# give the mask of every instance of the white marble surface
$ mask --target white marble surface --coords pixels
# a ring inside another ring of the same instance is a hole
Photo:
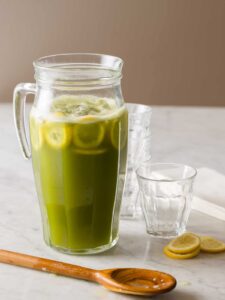
[[[23,160],[17,143],[12,118],[12,106],[0,104],[0,111],[0,234],[1,248],[49,258],[95,268],[128,267],[138,267],[158,269],[172,274],[177,278],[178,284],[177,288],[168,294],[156,297],[156,299],[179,300],[201,300],[208,299],[225,300],[225,294],[225,253],[216,255],[203,254],[192,260],[179,261],[169,259],[162,254],[162,249],[165,241],[152,239],[146,234],[143,221],[121,221],[119,244],[113,249],[103,254],[92,256],[69,256],[58,253],[52,250],[45,245],[42,238],[40,214],[35,192],[32,174],[31,162]],[[152,157],[153,161],[170,161],[188,163],[196,167],[206,166],[217,170],[225,174],[225,109],[207,108],[182,108],[154,107],[153,111],[152,130],[153,136]],[[53,300],[65,299],[70,300],[79,299],[115,299],[140,299],[136,297],[130,297],[109,292],[96,284],[53,275],[7,265],[0,264],[0,300]],[[225,223],[197,212],[192,212],[189,223],[188,229],[197,233],[209,234],[225,240]]]

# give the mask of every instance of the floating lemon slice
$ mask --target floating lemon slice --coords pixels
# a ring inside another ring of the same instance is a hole
[[[191,253],[200,247],[200,238],[196,235],[192,233],[184,233],[184,234],[171,241],[167,246],[169,251],[172,251],[173,253],[180,254],[187,254]]]
[[[201,239],[201,242],[200,247],[202,251],[210,253],[219,253],[225,251],[225,243],[214,238],[209,236],[203,236],[199,238]]]
[[[128,128],[128,116],[127,111],[124,111],[123,115],[119,118],[113,121],[112,126],[110,132],[110,136],[112,144],[118,150],[120,145],[120,149],[123,149],[127,142]]]
[[[31,144],[34,150],[39,150],[41,147],[43,143],[42,125],[42,123],[34,118],[32,116],[30,119],[30,130]]]
[[[97,147],[100,145],[104,138],[105,130],[104,126],[96,117],[90,116],[86,116],[82,118],[81,122],[74,125],[73,138],[74,145],[80,148],[87,149],[92,149]]]
[[[45,139],[49,146],[50,146],[55,149],[66,148],[64,147],[68,146],[71,140],[71,130],[69,126],[69,125],[53,122],[55,123],[49,122],[47,123],[46,123],[43,129],[44,131],[44,135]]]
[[[165,246],[164,249],[164,254],[173,259],[189,259],[194,257],[198,255],[200,251],[200,247],[199,247],[193,251],[185,254],[181,254],[175,253],[169,250],[168,246]]]

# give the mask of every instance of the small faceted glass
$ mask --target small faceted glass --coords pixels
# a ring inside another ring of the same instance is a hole
[[[181,234],[185,231],[191,208],[192,190],[194,180],[197,173],[196,169],[186,165],[167,163],[159,163],[151,164],[150,162],[146,162],[137,169],[137,175],[139,184],[142,207],[146,223],[146,229],[149,234],[156,237],[167,238],[171,238]]]
[[[14,93],[14,115],[16,128],[19,140],[24,156],[32,159],[35,182],[42,215],[44,238],[47,244],[60,251],[72,254],[88,254],[100,252],[108,249],[115,245],[118,239],[119,217],[126,167],[128,124],[128,115],[123,100],[120,83],[123,61],[119,58],[107,55],[89,54],[61,54],[41,58],[34,62],[36,84],[20,84],[16,86]],[[24,112],[26,96],[30,93],[34,94],[35,98],[30,114],[30,137],[31,151],[27,140],[24,123]]]

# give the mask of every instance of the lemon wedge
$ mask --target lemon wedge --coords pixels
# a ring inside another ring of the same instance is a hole
[[[37,151],[38,150],[40,149],[43,143],[42,127],[42,123],[34,118],[32,116],[30,119],[30,135],[32,148]]]
[[[197,249],[201,248],[200,247],[200,238],[196,235],[192,233],[185,233],[170,242],[167,246],[169,251],[170,251],[177,254],[187,254],[191,253]]]
[[[225,243],[214,238],[210,236],[204,236],[200,237],[201,242],[200,246],[201,250],[202,251],[210,253],[219,253],[225,251]]]
[[[44,131],[44,135],[45,139],[49,146],[50,146],[55,149],[59,149],[64,148],[69,145],[69,144],[71,140],[71,130],[69,126],[70,125],[59,123],[54,122],[49,122],[47,123],[46,123],[43,129]]]
[[[74,145],[80,148],[87,149],[92,149],[97,147],[100,145],[104,138],[105,130],[103,123],[99,121],[96,117],[90,116],[86,116],[82,118],[81,122],[74,125],[73,135],[73,139]]]
[[[168,246],[165,246],[164,249],[164,254],[169,257],[173,259],[189,259],[195,257],[199,254],[200,250],[200,247],[196,248],[194,251],[187,253],[181,254],[175,253],[171,251],[170,251]]]

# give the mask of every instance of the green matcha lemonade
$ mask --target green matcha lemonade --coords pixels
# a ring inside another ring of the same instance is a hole
[[[128,125],[128,116],[123,99],[121,88],[122,68],[123,62],[120,58],[108,55],[81,53],[64,54],[42,57],[34,62],[36,83],[22,83],[17,85],[14,90],[14,119],[20,145],[25,158],[32,158],[35,183],[41,211],[44,237],[45,242],[54,249],[71,254],[90,254],[104,251],[114,246],[118,239],[120,206],[122,199],[126,168]],[[34,94],[34,102],[30,114],[30,137],[26,136],[24,113],[25,102],[27,94]]]
[[[116,206],[116,197],[122,198],[122,193],[118,181],[124,181],[126,161],[127,131],[127,112],[124,107],[118,108],[112,99],[89,96],[78,97],[65,95],[55,99],[52,103],[49,114],[44,117],[39,115],[38,111],[32,109],[30,120],[30,128],[33,164],[36,184],[41,202],[46,242],[54,247],[71,252],[88,251],[88,249],[95,249],[116,242],[118,234],[118,218],[114,219],[115,210],[120,208]]]

